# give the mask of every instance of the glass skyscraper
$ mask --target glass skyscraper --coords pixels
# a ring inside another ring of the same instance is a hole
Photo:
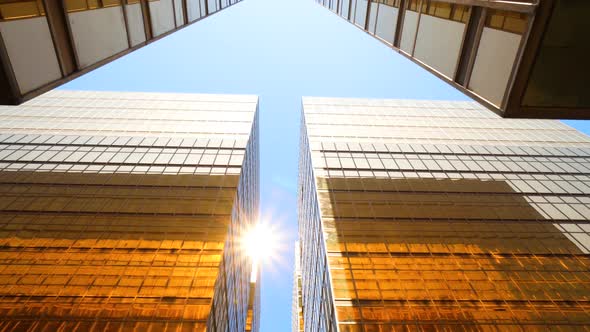
[[[292,308],[292,332],[302,332],[304,327],[303,322],[302,300],[301,273],[301,269],[300,265],[299,254],[300,250],[298,241],[295,245],[295,262],[293,278]]]
[[[502,116],[510,118],[570,118],[587,119],[590,111],[590,91],[586,83],[585,73],[590,72],[590,63],[586,60],[588,51],[587,33],[590,29],[590,24],[586,18],[590,15],[590,2],[585,0],[348,0],[315,0],[321,5],[368,33],[438,77]]]
[[[474,102],[304,98],[300,148],[299,223],[302,310],[304,331],[588,331],[590,323],[590,138],[558,121],[546,120],[503,119]]]
[[[242,0],[1,0],[0,5],[0,105],[19,104],[142,47],[237,3]],[[151,68],[145,68],[147,74]]]
[[[52,330],[75,331],[138,331],[257,331],[259,322],[259,288],[251,278],[252,261],[239,246],[240,236],[258,220],[259,177],[257,96],[65,91],[54,91],[18,106],[0,106],[0,303],[0,331]]]

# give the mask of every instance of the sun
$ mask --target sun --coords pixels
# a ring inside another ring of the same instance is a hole
[[[269,263],[276,256],[278,248],[278,238],[276,230],[269,224],[264,222],[258,222],[248,230],[245,233],[242,239],[242,249],[250,258],[252,262],[252,272],[251,281],[255,281],[259,266]]]
[[[245,249],[248,255],[253,259],[259,260],[268,259],[272,252],[273,247],[275,246],[273,234],[271,227],[268,224],[258,223],[247,232],[245,236]]]

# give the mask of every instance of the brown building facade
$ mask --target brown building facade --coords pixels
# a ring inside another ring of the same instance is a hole
[[[590,320],[590,138],[557,121],[545,120],[503,119],[473,102],[304,98],[300,164],[299,221],[302,310],[304,331],[588,331]]]
[[[587,33],[590,29],[590,24],[586,18],[590,13],[590,2],[583,0],[521,0],[513,1],[479,0],[318,0],[317,2],[354,24],[445,81],[503,117],[568,119],[590,119],[590,89],[586,83],[586,73],[590,72],[590,64],[586,59],[590,49]]]
[[[7,105],[21,103],[137,49],[238,2],[233,0],[2,0],[0,4],[0,104]]]
[[[251,281],[252,261],[235,243],[258,219],[258,155],[257,98],[253,96],[53,91],[17,107],[0,106],[0,331],[124,331],[128,330],[177,331],[258,331],[258,288]]]

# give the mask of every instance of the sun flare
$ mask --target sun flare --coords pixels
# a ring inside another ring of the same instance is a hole
[[[252,261],[252,272],[251,281],[254,282],[259,268],[263,266],[270,265],[278,257],[279,247],[279,236],[277,231],[271,224],[264,222],[259,222],[250,229],[251,230],[246,231],[242,239],[242,249]]]
[[[246,233],[244,241],[244,248],[247,253],[253,260],[260,261],[268,260],[276,248],[276,241],[272,227],[269,224],[259,223]]]

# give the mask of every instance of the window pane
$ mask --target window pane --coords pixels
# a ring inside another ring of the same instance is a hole
[[[0,3],[0,20],[20,19],[34,17],[44,15],[44,9],[42,4],[40,0],[36,1],[14,1],[10,2]]]

